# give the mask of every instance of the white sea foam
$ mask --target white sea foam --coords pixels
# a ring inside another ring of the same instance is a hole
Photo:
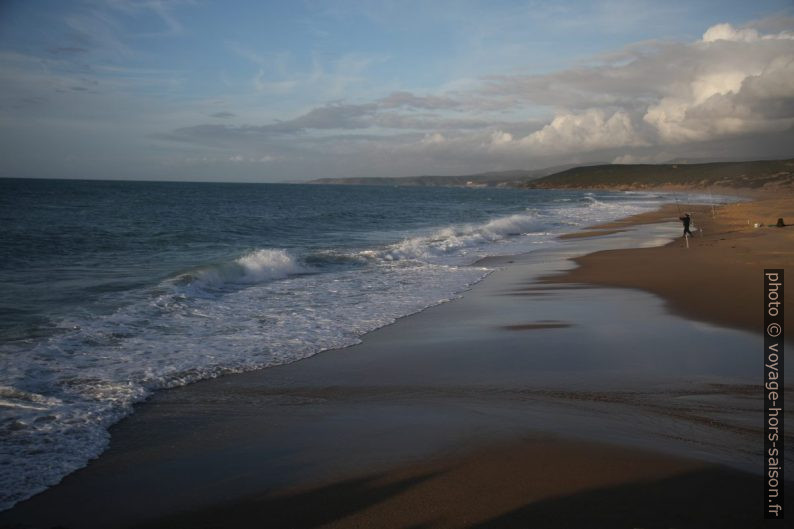
[[[407,238],[383,249],[362,251],[361,254],[367,257],[392,261],[410,259],[419,259],[437,261],[441,258],[451,257],[453,262],[460,262],[467,254],[466,250],[502,240],[508,237],[523,235],[542,227],[536,215],[530,212],[490,220],[484,223],[445,227],[426,235]]]
[[[290,275],[304,273],[308,271],[306,267],[298,263],[295,258],[284,249],[257,249],[229,262],[203,268],[194,273],[181,276],[179,280],[192,288],[205,288],[219,289],[227,286],[242,285],[247,285],[286,278]]]

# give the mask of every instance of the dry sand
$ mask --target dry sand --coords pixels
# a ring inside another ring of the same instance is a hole
[[[715,209],[713,218],[710,206],[683,206],[669,205],[659,210],[598,227],[597,233],[618,230],[632,223],[667,221],[677,219],[681,211],[691,212],[700,231],[695,230],[687,248],[683,237],[662,247],[597,252],[574,260],[580,266],[566,273],[546,278],[551,283],[581,283],[640,289],[656,294],[665,300],[672,311],[690,318],[726,326],[761,332],[763,321],[763,269],[768,268],[792,269],[794,263],[794,196],[772,197],[767,196],[753,201],[722,206]],[[794,339],[794,308],[785,312],[786,329],[790,329],[787,341]],[[779,217],[793,225],[782,228],[774,227]],[[790,308],[794,295],[794,289],[791,293],[786,303]],[[592,235],[594,230],[573,235]],[[764,225],[755,229],[755,223]]]

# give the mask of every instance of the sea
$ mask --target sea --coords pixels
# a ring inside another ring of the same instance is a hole
[[[477,263],[484,256],[517,254],[561,244],[554,238],[560,233],[656,208],[671,197],[655,192],[599,192],[486,188],[354,186],[0,179],[0,494],[0,510],[41,491],[102,453],[109,443],[108,429],[154,392],[208,378],[295,362],[323,351],[357,344],[364,334],[402,317],[458,297],[493,270]]]

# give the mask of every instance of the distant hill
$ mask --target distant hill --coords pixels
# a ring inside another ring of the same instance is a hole
[[[701,163],[693,164],[621,165],[597,165],[576,167],[528,182],[524,182],[520,187],[537,188],[597,188],[630,190],[669,187],[705,188],[714,187],[747,188],[780,187],[791,189],[794,185],[794,159],[761,161]]]
[[[534,170],[520,170],[489,172],[457,176],[435,176],[431,175],[402,177],[321,178],[306,183],[311,184],[405,186],[438,186],[546,188],[581,188],[631,190],[655,188],[746,188],[779,187],[794,190],[794,159],[741,162],[683,163],[653,164],[604,164],[584,166],[566,165]]]
[[[540,178],[574,167],[574,163],[565,165],[533,170],[516,170],[488,172],[456,176],[430,175],[399,177],[361,177],[339,178],[323,178],[309,181],[308,184],[362,185],[401,186],[456,186],[479,187],[511,187],[522,186],[528,182]]]

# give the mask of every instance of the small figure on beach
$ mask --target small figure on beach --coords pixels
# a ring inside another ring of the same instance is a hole
[[[683,225],[683,236],[685,237],[688,235],[692,236],[692,234],[689,228],[690,226],[691,218],[689,214],[690,213],[685,213],[684,216],[678,218],[682,221]]]

